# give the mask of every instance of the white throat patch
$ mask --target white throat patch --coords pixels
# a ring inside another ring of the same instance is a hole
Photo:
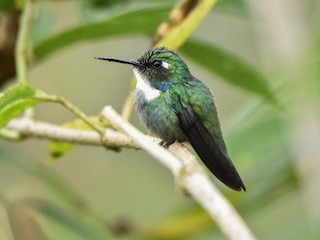
[[[145,97],[147,101],[151,101],[155,99],[160,96],[161,91],[150,86],[150,85],[144,77],[139,73],[138,69],[134,68],[133,67],[133,72],[134,72],[136,79],[137,77],[137,82],[136,89],[138,89],[143,92]]]

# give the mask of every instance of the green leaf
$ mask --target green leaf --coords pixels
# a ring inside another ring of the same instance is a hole
[[[242,88],[250,92],[257,94],[266,99],[274,103],[277,102],[271,90],[266,78],[252,66],[243,60],[236,56],[211,44],[205,43],[199,40],[192,39],[187,42],[181,49],[182,52],[189,57],[194,61],[198,63],[213,73],[219,76],[224,80],[234,85]]]
[[[33,89],[32,87],[26,84],[18,84],[13,87],[6,92],[0,99],[0,129],[4,126],[12,119],[20,115],[22,112],[31,107],[45,101],[42,97],[45,94],[37,90]]]
[[[219,11],[226,13],[227,13],[238,16],[249,16],[250,14],[250,10],[246,1],[242,0],[219,0],[217,6],[216,5],[216,10]]]
[[[25,204],[43,215],[45,219],[48,226],[56,230],[53,234],[54,235],[52,239],[80,239],[101,240],[110,239],[106,229],[102,226],[96,221],[92,224],[86,221],[84,217],[77,213],[69,210],[51,202],[44,200],[32,198],[29,198],[24,201],[24,205]]]
[[[15,5],[14,6],[14,1],[12,0],[1,0],[0,3],[0,14],[2,14],[2,12],[6,12],[5,13],[10,11],[14,9]]]
[[[170,8],[170,4],[155,8],[145,8],[133,11],[102,22],[89,24],[77,27],[54,36],[44,41],[35,47],[34,53],[37,58],[41,58],[62,48],[79,42],[109,37],[129,35],[136,34],[151,35],[155,30],[163,18],[167,15]]]
[[[54,26],[54,18],[53,13],[48,10],[47,8],[43,7],[41,7],[38,16],[34,25],[32,29],[32,41],[34,45],[42,41],[46,38],[48,37]]]
[[[51,141],[49,144],[49,150],[51,157],[55,159],[58,158],[59,158],[68,153],[73,149],[75,145],[72,143],[65,142],[61,141]]]
[[[121,3],[122,5],[122,3],[130,1],[131,0],[92,0],[87,3],[88,4],[89,4],[97,8],[98,8],[113,7],[111,6]]]
[[[141,227],[134,234],[140,239],[148,240],[149,239],[188,239],[189,236],[195,235],[201,231],[207,231],[215,228],[215,225],[211,218],[201,209],[197,208],[194,209],[193,205],[180,212],[175,213],[160,221],[157,221],[155,224],[146,226],[145,228]]]
[[[191,35],[199,26],[204,20],[210,12],[210,10],[214,7],[218,0],[202,0],[204,1],[199,1],[192,7],[192,11],[189,12],[186,17],[184,17],[182,21],[180,21],[175,25],[161,38],[156,41],[155,46],[162,47],[160,46],[165,46],[171,49],[177,49],[181,46],[188,40]],[[179,11],[185,7],[186,1],[181,1],[181,5],[177,7],[172,10],[174,12]]]
[[[39,99],[20,99],[10,104],[7,107],[1,111],[0,112],[0,128],[4,127],[10,120],[18,116],[22,113],[27,109],[43,101]]]
[[[44,167],[33,163],[33,162],[20,152],[10,152],[6,149],[0,148],[0,164],[8,165],[20,170],[25,173],[33,177],[34,179],[42,184],[49,190],[61,201],[69,205],[71,208],[80,212],[84,212],[88,210],[86,205],[83,200],[74,189],[70,186],[58,176],[53,173],[50,168],[44,168]]]
[[[34,95],[35,94],[35,90],[31,87],[29,85],[23,84],[19,84],[17,85],[16,85],[11,88],[2,95],[0,99],[0,111],[6,106],[10,103],[21,98],[22,97],[30,97]]]
[[[168,7],[168,9],[174,5],[174,2],[170,0],[153,0],[127,1],[129,0],[121,1],[117,0],[114,2],[108,2],[108,4],[99,5],[99,6],[95,5],[94,2],[83,2],[80,9],[80,15],[82,20],[86,23],[100,22],[104,22],[110,19],[113,19],[117,17],[137,11],[144,9],[155,9],[163,7]]]
[[[10,225],[11,231],[12,229],[12,234],[15,240],[26,240],[24,239],[42,240],[49,239],[45,234],[41,228],[40,224],[35,220],[35,216],[24,206],[21,204],[8,204],[10,203],[6,204],[6,209]]]

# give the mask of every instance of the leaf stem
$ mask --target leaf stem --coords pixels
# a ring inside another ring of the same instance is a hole
[[[25,6],[23,12],[21,16],[19,30],[16,45],[15,51],[15,55],[16,61],[15,60],[17,76],[18,81],[22,83],[26,83],[27,81],[27,50],[29,42],[30,37],[30,33],[32,26],[33,20],[32,1],[30,0],[26,0]]]
[[[33,22],[32,0],[27,0],[25,1],[25,5],[20,21],[19,28],[16,45],[15,52],[15,60],[16,74],[18,82],[22,83],[26,83],[27,81],[27,69],[28,51],[28,47],[30,39],[30,34]],[[32,107],[23,113],[28,117],[32,117],[34,113]]]
[[[100,134],[102,136],[104,135],[105,129],[101,127],[96,124],[84,113],[77,107],[69,101],[66,99],[62,97],[51,95],[48,95],[40,97],[48,101],[58,103],[62,105],[81,119],[87,124],[94,130]]]

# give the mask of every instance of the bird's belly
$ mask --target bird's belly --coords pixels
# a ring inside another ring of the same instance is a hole
[[[149,102],[142,99],[138,100],[136,95],[135,103],[135,107],[142,121],[148,130],[149,131],[159,137],[165,141],[170,142],[176,140],[181,141],[185,141],[186,139],[184,135],[179,127],[178,119],[174,111],[166,102],[163,98],[159,97]]]

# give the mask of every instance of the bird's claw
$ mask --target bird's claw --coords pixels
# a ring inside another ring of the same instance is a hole
[[[175,140],[173,141],[167,142],[163,140],[158,144],[161,146],[165,148],[166,149],[175,142]]]

